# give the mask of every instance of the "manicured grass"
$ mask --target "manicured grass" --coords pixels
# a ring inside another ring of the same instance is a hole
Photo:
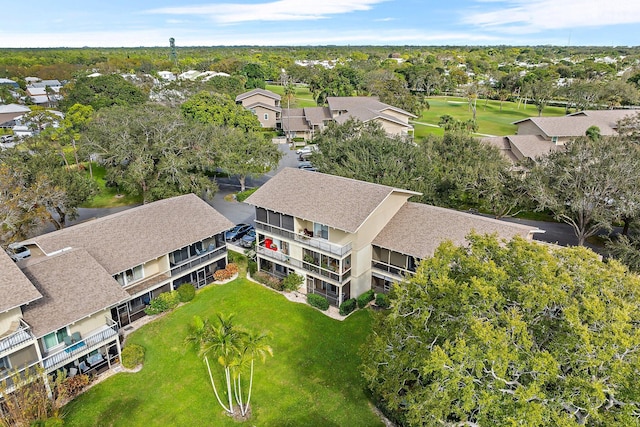
[[[522,103],[518,109],[518,104],[514,102],[503,102],[500,110],[500,102],[491,100],[485,105],[485,99],[478,99],[476,106],[476,119],[479,125],[478,134],[505,135],[515,134],[517,127],[511,123],[518,120],[538,115],[536,107],[530,103],[525,107]],[[459,120],[469,120],[473,117],[465,98],[451,97],[433,97],[428,99],[430,110],[424,110],[421,116],[414,121],[437,125],[442,115],[449,115]],[[429,134],[443,135],[442,129],[414,123],[415,136],[419,138]],[[565,115],[565,109],[561,107],[546,107],[543,111],[543,116],[560,116]]]
[[[105,177],[106,171],[104,167],[94,163],[92,166],[93,178],[100,190],[99,194],[82,206],[84,208],[105,208],[131,205],[142,203],[142,198],[126,195],[120,195],[115,187],[107,187]],[[89,174],[88,167],[86,168],[87,174]]]
[[[307,86],[295,85],[295,96],[292,100],[289,107],[290,108],[317,107],[317,105],[308,87]],[[279,85],[267,85],[266,89],[278,94],[284,97],[284,87]],[[283,99],[281,102],[283,108],[287,108],[286,101]]]
[[[188,324],[195,314],[210,319],[217,313],[236,313],[236,322],[252,329],[270,331],[274,356],[256,365],[252,400],[253,418],[240,425],[257,426],[372,426],[383,425],[370,408],[359,372],[358,350],[371,329],[372,313],[360,310],[341,323],[329,318],[309,306],[290,302],[281,295],[244,279],[239,279],[224,285],[210,286],[198,293],[193,301],[132,334],[128,341],[146,347],[146,362],[139,373],[120,373],[99,384],[66,406],[65,426],[235,426],[241,424],[224,415],[214,397],[204,364],[193,349],[184,345]],[[222,378],[219,371],[216,380]]]

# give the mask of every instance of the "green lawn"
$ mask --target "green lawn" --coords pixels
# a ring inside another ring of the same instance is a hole
[[[522,103],[518,109],[518,104],[513,102],[503,102],[500,110],[500,102],[491,100],[485,105],[485,100],[478,99],[476,107],[476,117],[479,127],[478,133],[492,135],[506,135],[515,134],[517,127],[511,123],[518,120],[538,115],[536,107],[529,103],[526,107]],[[449,115],[459,120],[467,120],[473,117],[465,98],[451,97],[433,97],[428,99],[430,110],[424,110],[422,115],[414,121],[437,125],[442,115]],[[439,128],[413,123],[415,130],[415,137],[419,138],[429,134],[442,135],[443,131]],[[565,115],[565,107],[546,107],[543,111],[543,116],[560,116]]]
[[[317,107],[317,105],[308,87],[307,86],[295,85],[295,98],[291,102],[289,108]],[[267,85],[266,89],[271,91],[284,97],[284,90],[283,86],[277,85]],[[286,101],[282,99],[281,103],[283,108],[287,108]]]
[[[100,193],[82,206],[84,208],[103,208],[125,206],[142,203],[142,197],[135,197],[127,195],[120,195],[115,187],[107,187],[105,177],[106,171],[104,167],[93,163],[92,170],[93,178],[99,189]],[[89,172],[87,167],[87,169],[87,175]]]
[[[146,347],[146,361],[143,369],[137,373],[120,373],[99,384],[66,406],[65,426],[232,426],[240,424],[225,415],[214,397],[204,364],[193,349],[186,348],[183,342],[190,319],[195,315],[212,318],[218,312],[235,313],[237,323],[253,329],[270,331],[274,356],[256,365],[252,403],[253,418],[241,425],[256,426],[373,426],[383,425],[371,410],[359,372],[358,350],[371,329],[372,313],[360,310],[342,322],[331,319],[309,306],[290,302],[281,295],[244,279],[239,279],[224,285],[210,286],[199,292],[194,300],[163,318],[147,325],[131,335],[128,341]]]

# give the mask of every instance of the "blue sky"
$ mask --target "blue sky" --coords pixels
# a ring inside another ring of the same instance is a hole
[[[273,0],[182,1],[170,0],[30,0],[26,9],[14,4],[16,11],[5,16],[0,27],[0,47],[111,47],[166,46],[170,37],[175,38],[177,46],[259,45],[560,45],[640,46],[640,0]]]

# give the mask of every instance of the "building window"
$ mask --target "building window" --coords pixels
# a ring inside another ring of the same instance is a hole
[[[44,336],[43,339],[44,345],[47,350],[57,346],[64,343],[64,338],[69,336],[66,326],[56,331]]]
[[[0,358],[0,373],[2,373],[11,369],[11,366],[7,355],[4,357]]]
[[[126,286],[132,283],[137,280],[143,279],[143,269],[142,265],[140,265],[121,273],[120,273],[115,276],[114,277],[118,283],[122,286]]]
[[[126,283],[129,284],[137,280],[139,280],[143,278],[143,270],[142,265],[140,265],[126,271],[125,274],[126,279]]]
[[[264,113],[264,120],[268,120],[269,118],[268,113]]]
[[[553,143],[557,144],[558,142],[558,138],[557,136],[553,136],[551,140],[552,140]]]
[[[313,236],[316,237],[328,240],[328,226],[326,225],[321,224],[317,223],[314,223]]]

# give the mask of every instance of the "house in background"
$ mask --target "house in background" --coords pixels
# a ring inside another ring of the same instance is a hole
[[[401,274],[414,271],[417,262],[427,256],[442,241],[450,239],[462,244],[466,235],[473,230],[480,232],[496,232],[502,237],[511,238],[517,235],[530,239],[537,229],[440,208],[408,202],[409,198],[420,193],[336,176],[290,168],[286,168],[268,181],[244,202],[256,207],[255,227],[257,231],[257,260],[259,269],[283,277],[293,272],[305,277],[305,292],[323,295],[335,307],[350,298],[354,298],[370,289],[385,289],[385,283],[401,278]]]
[[[557,117],[532,117],[513,122],[518,127],[517,134],[501,137],[487,137],[480,139],[484,143],[498,147],[506,158],[514,163],[525,159],[533,161],[538,157],[546,155],[554,151],[562,150],[565,144],[577,137],[584,136],[590,127],[595,126],[599,128],[601,136],[617,135],[617,124],[620,120],[637,115],[638,110],[585,110],[565,116]]]
[[[0,105],[0,127],[12,128],[15,123],[15,119],[22,116],[27,113],[31,111],[28,107],[14,103],[10,104]]]
[[[306,107],[302,109],[283,109],[280,127],[290,139],[296,137],[310,140],[317,134],[323,131],[329,122],[343,123],[350,119],[354,119],[363,122],[375,121],[380,124],[388,135],[413,136],[413,127],[408,120],[417,117],[408,112],[381,102],[375,97],[327,97],[327,107]]]
[[[193,193],[151,203],[19,242],[30,250],[31,256],[14,263],[4,252],[0,256],[0,380],[12,381],[14,371],[22,372],[38,364],[49,374],[63,368],[69,375],[108,369],[120,354],[119,330],[131,322],[145,315],[144,310],[151,300],[163,292],[174,290],[185,282],[200,287],[212,282],[215,270],[226,267],[227,251],[223,233],[233,224]]]
[[[282,109],[281,106],[281,96],[273,92],[263,89],[257,88],[248,92],[242,93],[235,98],[235,102],[241,105],[256,115],[263,128],[276,128],[280,121]]]

